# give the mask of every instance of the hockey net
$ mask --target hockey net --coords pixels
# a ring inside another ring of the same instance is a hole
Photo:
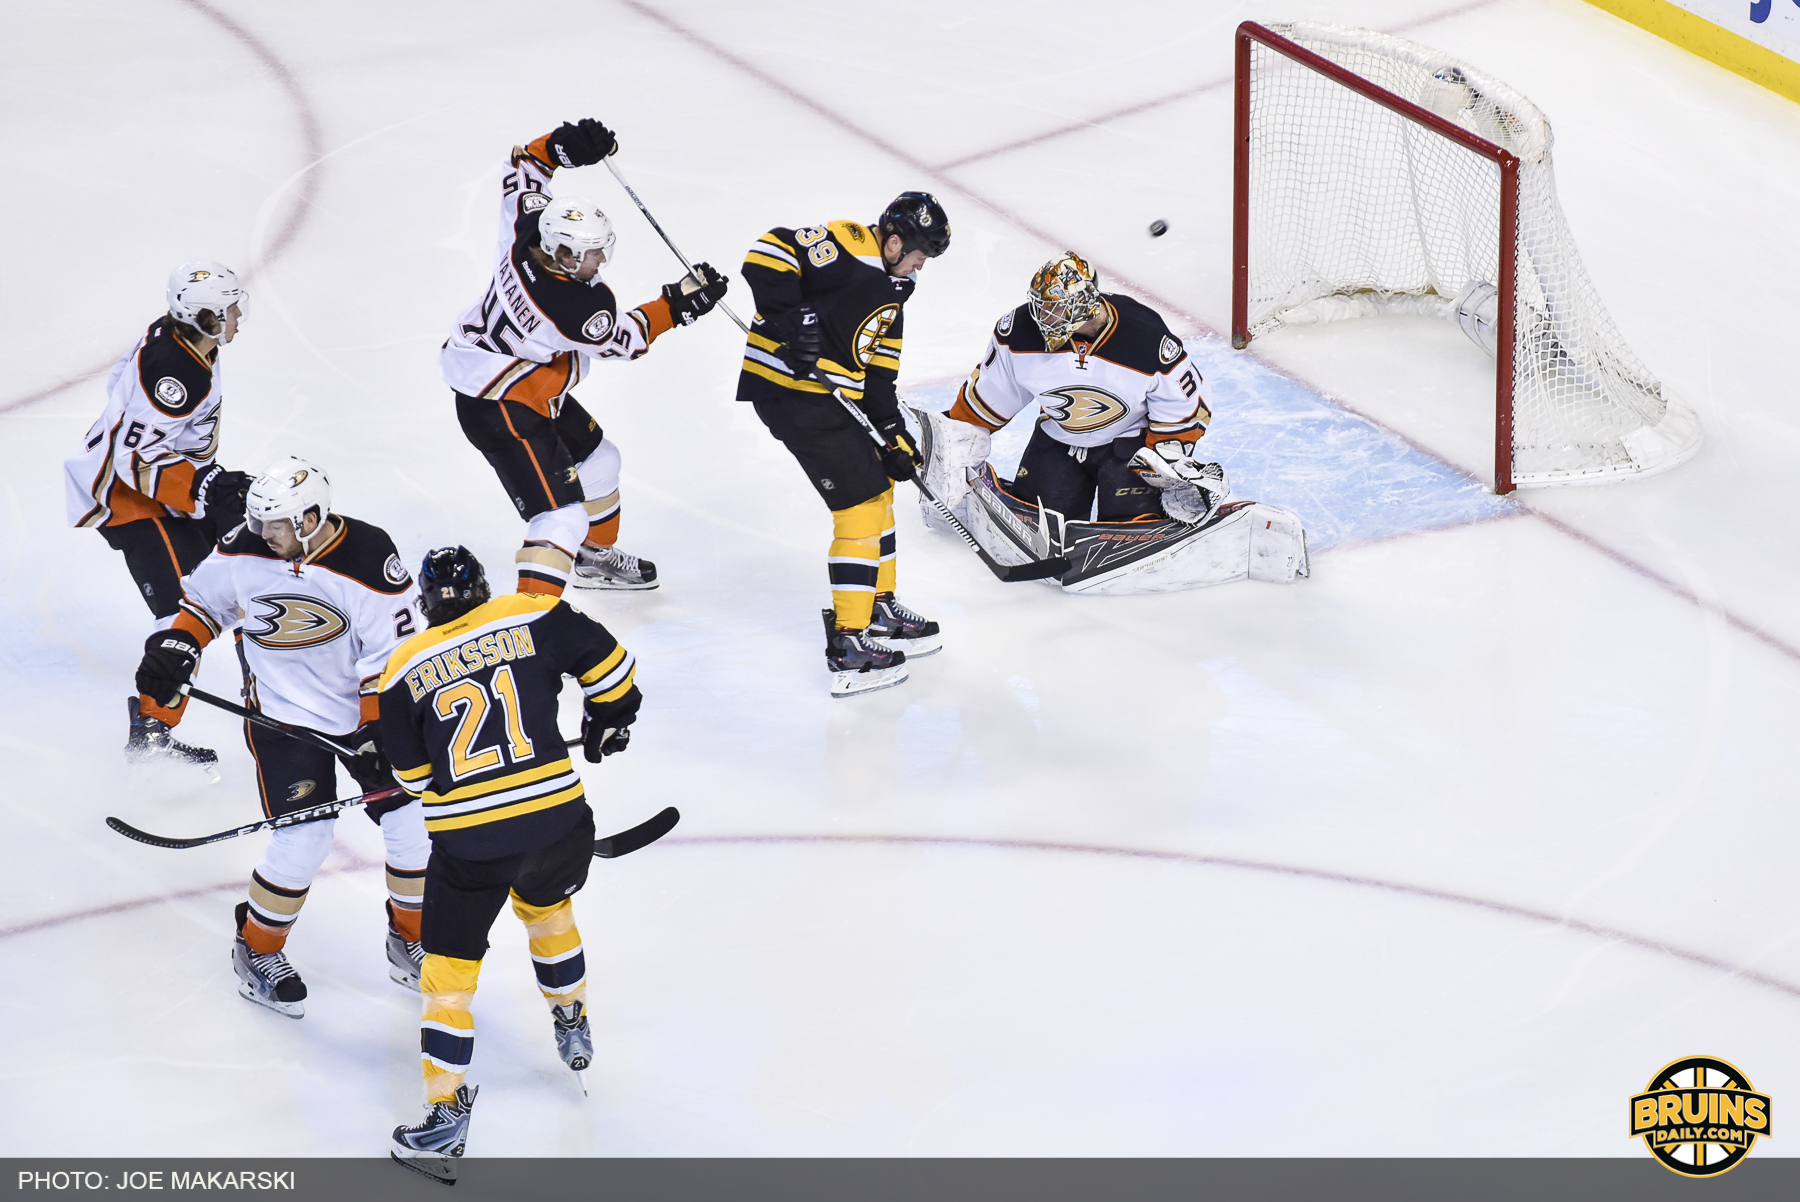
[[[1698,449],[1702,430],[1692,410],[1669,393],[1626,345],[1584,269],[1555,193],[1549,124],[1539,110],[1509,86],[1450,56],[1379,32],[1315,23],[1245,24],[1237,32],[1233,338],[1238,347],[1282,327],[1393,309],[1455,318],[1463,301],[1461,325],[1497,359],[1495,489],[1617,480],[1670,468]]]

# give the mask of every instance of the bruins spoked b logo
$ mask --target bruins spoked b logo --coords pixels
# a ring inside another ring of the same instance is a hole
[[[1759,1136],[1772,1138],[1770,1097],[1756,1092],[1748,1078],[1728,1062],[1710,1057],[1688,1057],[1667,1064],[1650,1080],[1645,1092],[1631,1098],[1630,1136],[1643,1138],[1648,1149],[1669,1169],[1685,1176],[1706,1177],[1730,1171],[1745,1157]]]

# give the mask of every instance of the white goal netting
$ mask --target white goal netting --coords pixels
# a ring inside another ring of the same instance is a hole
[[[1283,327],[1388,309],[1456,316],[1457,299],[1498,283],[1502,229],[1500,168],[1496,162],[1254,40],[1250,77],[1248,334],[1253,338]],[[1654,472],[1680,463],[1699,446],[1702,430],[1692,410],[1669,393],[1623,341],[1583,266],[1555,193],[1549,123],[1532,103],[1505,84],[1446,54],[1378,32],[1303,22],[1267,26],[1270,31],[1512,153],[1519,159],[1512,386],[1512,480],[1519,486],[1595,482]],[[1464,317],[1465,328],[1476,337],[1474,317]]]

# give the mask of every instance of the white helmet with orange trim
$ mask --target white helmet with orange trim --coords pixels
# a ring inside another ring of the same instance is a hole
[[[210,336],[219,337],[224,333],[227,309],[234,304],[239,305],[239,321],[243,318],[248,293],[230,269],[213,261],[199,260],[181,264],[171,273],[167,285],[167,296],[170,315]],[[211,315],[210,328],[203,315]]]
[[[324,471],[304,459],[288,456],[275,462],[252,482],[247,493],[245,505],[246,523],[253,534],[262,536],[267,523],[283,520],[290,522],[304,552],[311,553],[310,539],[318,538],[325,532],[330,511],[330,482]],[[306,513],[315,510],[318,516],[318,524],[310,536],[301,533]]]

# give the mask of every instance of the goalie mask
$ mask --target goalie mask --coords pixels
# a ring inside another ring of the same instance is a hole
[[[183,263],[171,273],[167,285],[168,312],[177,320],[213,337],[224,335],[227,309],[234,304],[239,305],[239,321],[243,320],[247,294],[232,271],[217,262],[200,260]],[[209,313],[213,319],[212,328],[201,317]]]
[[[602,263],[609,261],[615,240],[614,230],[608,217],[595,205],[584,198],[572,196],[564,198],[553,198],[541,212],[539,223],[539,247],[554,263],[559,249],[567,247],[575,263],[568,269],[572,275],[590,251],[600,249]],[[599,280],[598,272],[586,282],[591,286]]]
[[[1068,343],[1075,331],[1102,311],[1104,302],[1099,289],[1097,273],[1084,259],[1072,252],[1065,252],[1039,269],[1033,277],[1028,290],[1028,299],[1032,315],[1043,335],[1047,348],[1053,351],[1060,349]]]
[[[310,540],[318,538],[327,531],[330,511],[330,483],[323,470],[298,457],[289,456],[278,460],[252,482],[246,494],[245,519],[250,532],[262,538],[269,523],[288,521],[305,555],[313,550]],[[302,534],[305,514],[317,510],[318,524],[310,535]]]

